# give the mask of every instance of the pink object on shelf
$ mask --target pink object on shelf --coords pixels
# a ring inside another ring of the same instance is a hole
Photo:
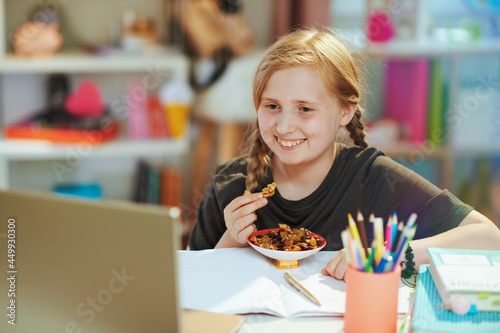
[[[91,80],[82,80],[77,88],[73,93],[69,94],[65,101],[65,107],[68,113],[74,116],[81,117],[95,117],[102,116],[106,108],[104,104],[97,84]]]
[[[127,119],[129,135],[131,139],[145,139],[149,138],[147,106],[147,92],[144,88],[141,80],[135,77],[127,78],[127,100],[126,104],[128,117]]]
[[[427,136],[428,90],[429,92],[429,77],[430,65],[427,59],[400,60],[393,59],[386,60],[384,84],[384,103],[385,115],[396,119],[402,126],[404,139],[418,144],[424,142]]]
[[[374,42],[385,42],[390,40],[394,37],[395,33],[394,26],[388,13],[384,11],[374,11],[369,14],[366,27],[366,31],[368,40]]]

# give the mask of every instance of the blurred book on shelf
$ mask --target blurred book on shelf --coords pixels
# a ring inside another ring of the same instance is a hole
[[[429,87],[429,75],[430,67],[428,59],[388,59],[386,62],[384,82],[384,102],[385,116],[396,119],[402,127],[403,131],[403,140],[409,141],[413,143],[421,143],[425,141],[427,136],[428,99]]]
[[[431,60],[430,66],[429,99],[428,111],[427,138],[431,144],[438,146],[444,144],[445,142],[447,119],[447,100],[448,94],[443,72],[444,71],[442,59],[437,58]]]
[[[149,94],[147,102],[147,113],[149,129],[149,136],[156,139],[161,138],[165,138],[169,136],[169,135],[165,113],[161,105],[158,95],[154,94]]]
[[[140,160],[136,169],[135,182],[135,186],[133,196],[133,201],[161,205],[166,206],[175,206],[180,207],[182,202],[182,171],[167,165],[160,165],[143,160]]]

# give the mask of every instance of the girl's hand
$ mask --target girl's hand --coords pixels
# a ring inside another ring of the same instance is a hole
[[[224,218],[227,229],[226,233],[228,233],[235,242],[242,245],[247,243],[248,236],[257,230],[253,222],[257,220],[256,210],[266,205],[268,201],[264,198],[262,193],[256,193],[252,194],[246,194],[236,198],[224,208]]]
[[[339,280],[345,280],[345,275],[347,268],[347,262],[345,253],[345,249],[341,249],[337,255],[332,258],[322,270],[321,273],[324,275],[329,275]]]

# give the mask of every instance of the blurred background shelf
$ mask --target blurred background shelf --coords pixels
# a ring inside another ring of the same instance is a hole
[[[160,50],[152,54],[129,54],[121,52],[115,52],[109,55],[99,56],[79,51],[58,53],[50,57],[43,59],[32,59],[24,57],[20,57],[13,54],[7,54],[3,60],[0,60],[0,72],[5,73],[84,73],[101,72],[106,73],[121,72],[153,72],[159,70],[169,70],[173,71],[175,75],[185,76],[189,65],[187,57],[180,52],[168,50]]]
[[[402,58],[430,57],[453,56],[463,56],[486,55],[496,54],[500,53],[500,42],[493,39],[491,40],[481,40],[476,42],[468,43],[437,41],[430,40],[422,41],[393,41],[385,43],[355,43],[351,44],[356,51],[364,53],[369,56],[375,58],[395,57]]]
[[[382,150],[387,156],[396,157],[412,158],[413,157],[423,155],[427,158],[441,159],[449,152],[448,148],[441,146],[432,146],[420,145],[415,143],[407,142],[397,142],[399,143],[387,144],[377,144],[376,147]]]
[[[15,160],[19,161],[64,159],[72,152],[79,152],[84,158],[103,158],[126,157],[174,156],[183,154],[189,149],[189,142],[187,136],[179,139],[157,140],[150,139],[146,140],[133,140],[127,139],[115,140],[93,146],[88,144],[57,144],[46,141],[38,140],[4,140],[0,141],[0,157],[10,160]]]

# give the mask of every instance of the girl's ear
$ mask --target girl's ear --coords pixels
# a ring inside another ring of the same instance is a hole
[[[355,113],[357,106],[357,105],[353,104],[355,105],[349,105],[345,107],[343,107],[342,112],[342,117],[340,123],[341,126],[346,126],[349,124],[353,117]]]

